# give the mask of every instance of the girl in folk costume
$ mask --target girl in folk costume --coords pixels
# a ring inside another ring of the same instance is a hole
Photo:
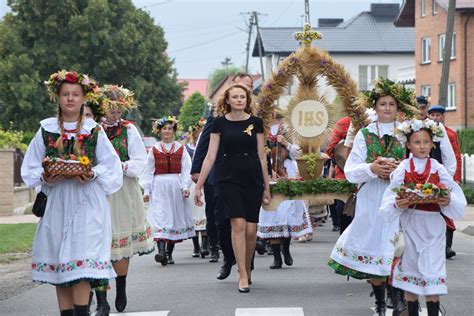
[[[209,239],[206,233],[206,221],[205,206],[197,206],[191,201],[194,201],[194,191],[195,185],[193,182],[190,189],[190,200],[192,204],[192,210],[194,226],[196,232],[196,236],[192,238],[194,247],[192,257],[197,257],[201,256],[203,258],[208,255],[209,255],[210,249]],[[197,123],[189,128],[189,141],[186,145],[186,149],[191,159],[193,159],[195,148],[196,150],[197,141],[202,129],[206,123],[206,119],[201,118]],[[202,244],[202,249],[199,243],[199,233],[201,234]]]
[[[103,130],[91,119],[84,118],[83,113],[85,100],[92,97],[96,86],[93,80],[84,74],[62,70],[52,75],[46,84],[53,100],[59,100],[58,116],[41,121],[41,127],[30,144],[25,156],[21,170],[23,180],[30,187],[41,185],[42,191],[48,196],[44,215],[38,224],[32,251],[32,259],[33,281],[55,284],[61,315],[89,315],[88,304],[91,282],[103,284],[116,276],[110,260],[111,228],[109,205],[106,196],[119,190],[122,184],[120,161]],[[81,175],[67,178],[59,172],[45,174],[42,163],[55,165],[57,167],[77,163],[76,158],[85,166],[93,167]]]
[[[190,192],[189,190],[192,182],[190,174],[191,158],[182,144],[174,140],[178,121],[173,117],[166,117],[155,122],[154,131],[161,136],[161,140],[149,151],[146,171],[143,177],[144,197],[145,202],[149,202],[149,208],[148,218],[154,230],[154,238],[158,246],[158,253],[155,257],[155,261],[163,265],[174,264],[172,253],[176,243],[195,236],[191,206],[189,199]]]
[[[130,122],[121,119],[122,114],[136,106],[132,91],[116,85],[105,85],[101,89],[97,100],[101,107],[105,109],[105,118],[102,125],[122,164],[122,169],[120,173],[123,178],[123,186],[119,191],[111,195],[109,199],[111,208],[112,229],[111,258],[114,269],[117,274],[115,308],[121,313],[127,305],[126,282],[130,258],[137,254],[141,255],[151,253],[154,249],[151,233],[151,228],[146,219],[146,213],[138,178],[146,168],[147,162],[147,154],[140,135],[136,127]],[[106,297],[106,290],[96,290],[98,304],[97,308],[99,315],[107,315],[110,309]]]
[[[417,112],[414,94],[402,86],[386,79],[380,79],[375,82],[375,88],[371,91],[360,95],[355,104],[367,107],[374,107],[377,115],[377,120],[359,131],[355,137],[351,152],[345,166],[345,175],[348,180],[359,185],[354,219],[350,225],[339,238],[330,256],[329,265],[337,273],[360,279],[370,279],[376,299],[376,315],[385,315],[386,308],[385,297],[385,281],[390,273],[394,252],[394,247],[391,241],[399,228],[398,222],[386,223],[378,212],[383,194],[389,183],[388,177],[405,156],[405,149],[394,136],[395,130],[398,123],[396,119],[398,110],[408,117],[414,117]]]
[[[274,261],[272,265],[270,265],[270,269],[281,269],[283,262],[280,252],[283,252],[284,261],[286,265],[291,266],[293,261],[290,251],[290,246],[291,238],[298,238],[313,232],[311,225],[306,220],[305,211],[306,207],[303,201],[283,201],[278,207],[276,211],[268,212],[261,209],[257,231],[257,236],[262,239],[270,240]],[[299,146],[286,141],[282,135],[276,135],[275,141],[282,146],[281,150],[288,150],[290,159],[286,159],[283,163],[283,167],[289,178],[298,178],[299,176],[297,165],[295,159],[301,154]]]
[[[397,130],[397,137],[406,144],[412,154],[410,158],[404,160],[392,174],[390,184],[385,192],[380,210],[383,216],[390,222],[400,223],[404,235],[405,247],[400,259],[394,268],[392,282],[394,287],[404,290],[410,316],[418,315],[419,306],[418,299],[419,294],[425,296],[429,316],[439,315],[439,295],[447,294],[445,258],[446,227],[443,215],[456,219],[462,218],[466,204],[466,200],[462,190],[454,181],[444,166],[435,159],[429,157],[434,138],[446,136],[435,122],[430,120],[413,120],[400,124]],[[415,191],[420,196],[431,197],[435,195],[434,199],[419,204],[399,191]]]

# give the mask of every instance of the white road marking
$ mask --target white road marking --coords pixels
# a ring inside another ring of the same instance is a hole
[[[234,316],[266,316],[270,315],[275,316],[304,316],[303,308],[297,307],[299,308],[237,308]]]

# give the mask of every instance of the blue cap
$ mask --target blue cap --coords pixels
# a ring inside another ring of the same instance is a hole
[[[440,105],[433,105],[428,109],[428,113],[430,114],[434,112],[438,112],[442,114],[446,113],[444,112],[446,111],[444,106]]]
[[[416,97],[416,100],[419,105],[428,105],[428,101],[426,97],[423,95]]]

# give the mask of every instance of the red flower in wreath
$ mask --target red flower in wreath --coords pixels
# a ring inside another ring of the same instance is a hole
[[[77,73],[73,72],[68,72],[66,75],[65,81],[71,83],[77,83],[78,77]]]

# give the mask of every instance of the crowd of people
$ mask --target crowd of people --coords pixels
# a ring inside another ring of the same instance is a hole
[[[96,315],[110,315],[110,306],[106,297],[110,279],[116,279],[115,309],[121,313],[127,306],[126,282],[130,261],[133,256],[155,253],[154,260],[163,266],[174,264],[173,252],[176,244],[191,238],[193,243],[192,257],[209,257],[209,262],[218,262],[222,252],[223,262],[216,279],[226,280],[235,264],[239,272],[238,293],[248,293],[251,287],[255,253],[269,252],[274,258],[270,270],[293,265],[290,247],[292,239],[307,239],[314,230],[307,202],[295,200],[281,202],[276,211],[266,211],[261,207],[271,202],[270,180],[299,178],[297,159],[303,152],[288,134],[280,113],[275,110],[268,127],[257,115],[252,93],[253,81],[251,75],[239,73],[221,95],[213,114],[190,125],[187,141],[176,141],[179,122],[171,115],[154,121],[153,132],[161,139],[147,152],[137,128],[133,123],[122,118],[126,112],[137,107],[132,91],[117,85],[99,86],[90,76],[64,70],[51,75],[46,85],[51,96],[58,104],[58,115],[40,122],[40,127],[28,148],[21,171],[24,182],[47,196],[47,202],[35,236],[32,258],[33,281],[55,285],[60,315],[89,315],[94,294],[97,300]],[[329,207],[333,223],[333,230],[341,233],[327,263],[336,273],[353,278],[369,280],[376,300],[376,315],[385,315],[388,305],[394,309],[393,316],[408,310],[410,316],[419,314],[418,296],[425,296],[429,315],[439,315],[439,295],[447,294],[445,259],[455,256],[453,245],[454,219],[462,217],[467,202],[459,185],[461,164],[457,134],[444,125],[444,106],[431,106],[425,97],[414,98],[412,92],[387,79],[380,79],[372,91],[359,96],[358,102],[365,102],[371,123],[356,132],[348,116],[336,122],[327,150],[330,157],[328,177],[347,180],[358,185],[355,207],[353,211],[338,199]],[[431,185],[448,188],[445,195],[429,204],[418,204],[396,193],[397,189],[408,183],[424,186]],[[70,177],[43,171],[43,161],[75,161],[93,166],[81,175]],[[403,252],[399,251],[399,240],[404,240]]]

